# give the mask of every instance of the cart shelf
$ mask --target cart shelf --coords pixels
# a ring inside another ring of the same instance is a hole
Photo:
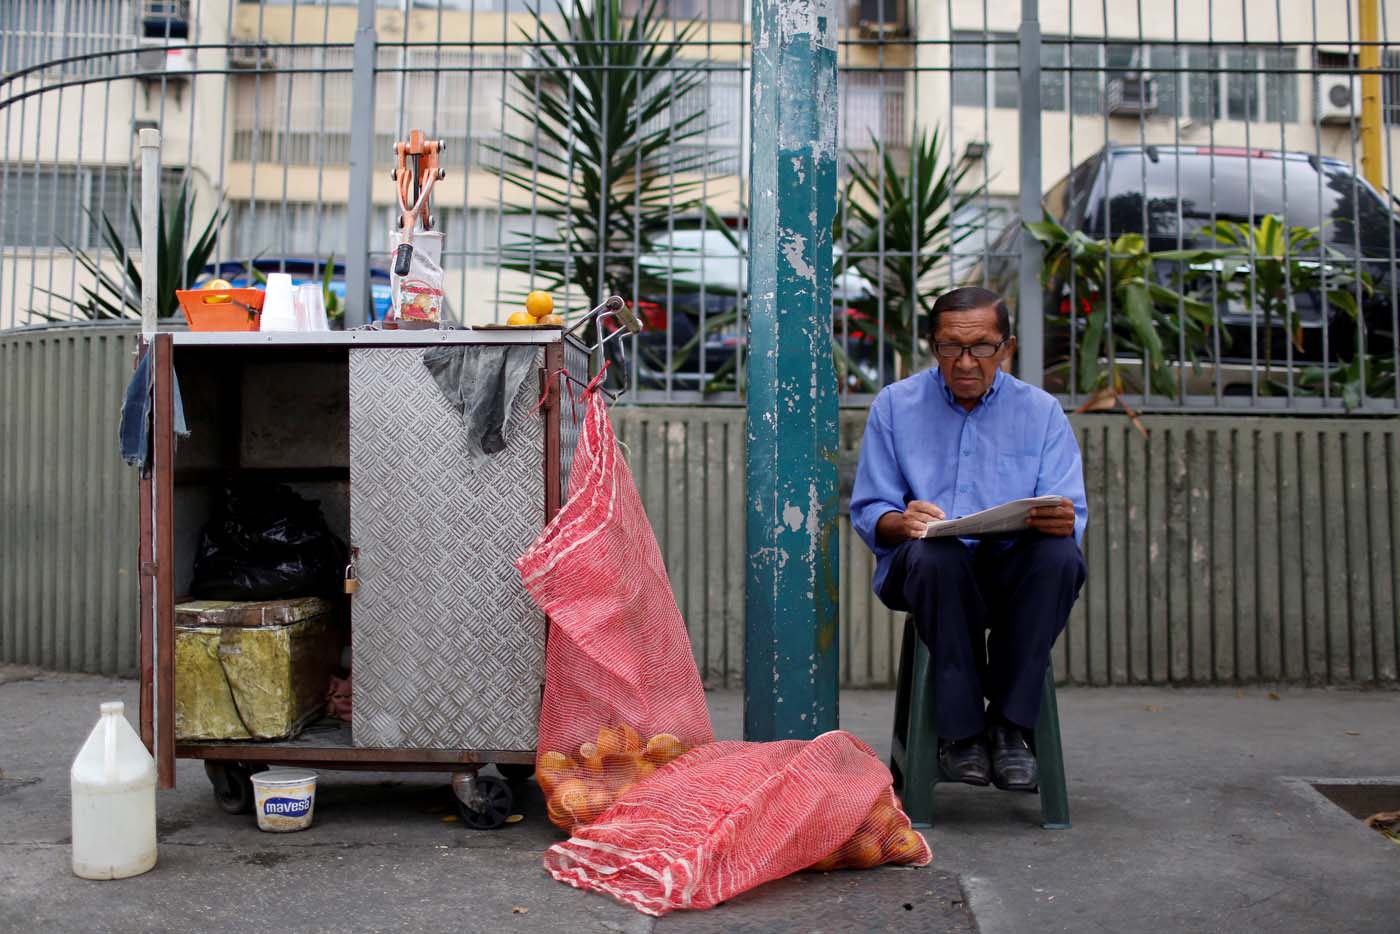
[[[399,770],[409,763],[425,770],[451,770],[461,765],[495,763],[533,763],[533,753],[507,750],[410,749],[394,748],[355,747],[352,742],[350,724],[327,716],[304,729],[300,734],[287,740],[271,741],[245,741],[187,742],[179,744],[176,751],[177,757],[254,763],[287,764],[323,763],[344,769],[376,769],[392,764]]]

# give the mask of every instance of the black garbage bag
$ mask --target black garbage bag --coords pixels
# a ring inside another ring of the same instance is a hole
[[[330,531],[317,501],[306,499],[281,483],[226,485],[218,494],[210,517],[201,534],[190,591],[195,598],[244,601],[330,595],[341,592],[347,553],[346,545]]]

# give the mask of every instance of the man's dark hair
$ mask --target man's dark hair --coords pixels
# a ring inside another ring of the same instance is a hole
[[[997,325],[1004,339],[1011,337],[1011,327],[1009,311],[1004,299],[997,293],[991,290],[974,286],[955,288],[943,294],[936,301],[929,315],[926,334],[927,340],[932,341],[941,316],[945,312],[958,312],[993,307],[996,313]]]

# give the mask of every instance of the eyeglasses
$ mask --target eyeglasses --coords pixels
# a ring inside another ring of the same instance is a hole
[[[934,344],[935,353],[940,357],[950,359],[960,358],[964,352],[970,353],[973,358],[984,359],[992,357],[1006,344],[1008,339],[1004,339],[994,344],[985,342],[966,345],[955,342],[938,342]]]

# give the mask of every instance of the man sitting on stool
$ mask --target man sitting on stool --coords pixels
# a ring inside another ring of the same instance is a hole
[[[1056,398],[1000,370],[1015,348],[1006,303],[993,291],[968,286],[941,295],[929,315],[930,344],[938,365],[884,388],[876,398],[867,421],[851,503],[852,525],[878,558],[872,586],[882,602],[896,611],[911,612],[932,658],[940,764],[947,774],[969,784],[1030,791],[1038,785],[1037,765],[1026,738],[1037,722],[1049,653],[1070,612],[1087,573],[1079,545],[1087,517],[1080,452],[1071,427]],[[928,521],[967,515],[1011,500],[1049,494],[1061,496],[1059,505],[1034,508],[1024,533],[981,541],[922,537]]]

